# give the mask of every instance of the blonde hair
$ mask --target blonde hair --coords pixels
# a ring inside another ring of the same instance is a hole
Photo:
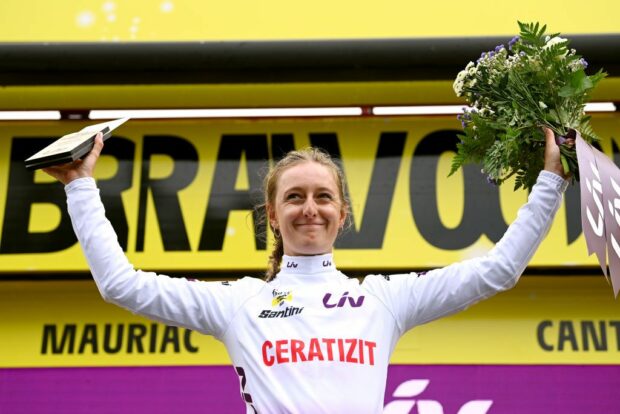
[[[275,165],[267,174],[264,179],[263,185],[264,199],[265,201],[262,207],[270,206],[274,207],[278,181],[284,171],[294,166],[307,162],[313,162],[326,167],[334,174],[343,210],[348,211],[350,203],[349,203],[345,193],[345,179],[343,171],[340,167],[329,154],[318,148],[312,147],[303,149],[291,151],[279,161]],[[273,249],[269,257],[268,267],[266,271],[265,280],[270,281],[274,279],[279,271],[281,262],[284,252],[284,244],[280,233],[272,225],[267,216],[268,223],[274,235],[274,240]],[[347,219],[351,216],[347,213]]]

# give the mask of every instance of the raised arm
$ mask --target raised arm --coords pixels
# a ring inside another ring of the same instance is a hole
[[[559,149],[555,143],[553,133],[548,129],[545,156],[545,171],[541,172],[527,202],[519,211],[516,219],[510,226],[500,241],[484,256],[464,261],[420,275],[415,274],[393,275],[388,282],[381,278],[370,278],[365,282],[385,303],[392,311],[402,332],[412,327],[460,311],[477,302],[514,286],[547,233],[561,202],[567,183],[559,157]]]
[[[231,284],[223,284],[219,282],[202,282],[159,275],[134,269],[121,249],[112,225],[105,216],[105,211],[92,175],[103,145],[102,138],[97,136],[93,150],[84,160],[44,170],[65,184],[68,207],[74,229],[99,290],[104,300],[116,304],[133,312],[167,324],[181,326],[217,336],[226,328],[238,297],[241,296],[238,287],[249,284],[241,281]]]

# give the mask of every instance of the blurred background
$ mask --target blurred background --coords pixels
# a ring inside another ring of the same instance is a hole
[[[341,270],[352,276],[429,270],[484,253],[498,240],[527,198],[527,192],[488,185],[478,166],[470,166],[447,178],[461,123],[455,119],[465,103],[451,91],[455,76],[466,64],[518,34],[517,21],[547,23],[549,33],[561,32],[589,63],[588,74],[602,67],[610,74],[595,90],[589,108],[602,150],[620,165],[620,28],[618,3],[604,0],[500,3],[485,1],[423,3],[399,0],[290,2],[281,0],[221,2],[188,0],[146,1],[4,1],[0,3],[0,381],[0,413],[243,412],[238,380],[222,344],[198,333],[154,323],[102,302],[71,229],[63,188],[39,171],[26,171],[23,161],[55,139],[91,124],[125,116],[133,117],[107,141],[96,173],[107,213],[129,258],[137,268],[205,280],[231,280],[246,275],[262,277],[272,241],[252,207],[261,201],[261,178],[268,166],[290,149],[316,145],[342,160],[355,223],[338,241],[334,259]],[[614,391],[620,386],[620,308],[594,257],[588,257],[582,230],[578,187],[570,186],[555,222],[517,287],[462,313],[410,331],[400,341],[391,360],[384,411],[392,413],[620,413]]]

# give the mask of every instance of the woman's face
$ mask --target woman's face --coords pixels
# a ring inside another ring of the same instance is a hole
[[[297,255],[317,255],[331,252],[340,227],[344,224],[346,216],[346,210],[343,206],[334,174],[329,168],[320,164],[308,161],[291,167],[283,171],[277,182],[276,192],[274,205],[268,205],[269,220],[272,227],[280,231],[283,240],[284,254],[292,256]]]

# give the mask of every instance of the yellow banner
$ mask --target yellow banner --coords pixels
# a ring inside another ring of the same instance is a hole
[[[524,191],[514,192],[510,184],[498,188],[488,185],[478,167],[470,166],[447,179],[459,125],[453,117],[374,118],[240,121],[132,121],[122,127],[118,135],[108,140],[96,172],[107,213],[131,261],[139,268],[161,271],[190,271],[213,270],[239,271],[264,269],[271,241],[264,239],[265,227],[257,222],[251,208],[261,199],[261,176],[271,161],[286,150],[316,144],[342,157],[351,202],[354,226],[337,241],[336,260],[342,269],[406,269],[438,267],[484,253],[500,238],[528,196]],[[66,210],[64,188],[43,173],[26,171],[22,161],[56,137],[81,128],[82,122],[4,123],[0,129],[0,145],[7,150],[0,153],[0,237],[0,272],[84,271],[88,268],[74,237]],[[548,236],[530,264],[537,266],[594,265],[596,259],[587,256],[580,223],[578,185],[570,188]],[[620,130],[619,115],[597,115],[592,122],[600,135],[607,138]],[[602,150],[617,157],[618,144],[608,138],[602,141]]]
[[[88,109],[131,108],[143,109],[200,108],[306,107],[368,105],[374,106],[407,105],[427,105],[446,104],[465,105],[465,100],[454,95],[452,80],[437,81],[325,82],[264,84],[193,84],[171,85],[68,85],[33,86],[12,85],[0,88],[0,110],[65,110],[69,112],[78,108]],[[592,102],[620,101],[620,77],[604,78],[592,93]]]
[[[0,367],[122,366],[175,365],[210,365],[230,363],[225,349],[222,344],[211,337],[181,328],[165,326],[134,315],[124,309],[105,303],[101,298],[94,283],[90,281],[67,281],[59,282],[38,281],[34,282],[0,282],[0,312],[3,316],[0,325],[0,353]]]
[[[23,2],[16,0],[3,0],[0,4],[0,16],[4,17],[0,32],[0,41],[163,41],[329,39],[470,36],[501,35],[509,36],[517,33],[517,21],[540,21],[548,24],[552,32],[577,33],[618,33],[620,29],[617,17],[620,13],[619,2],[608,0],[594,0],[587,3],[575,0],[557,0],[542,2],[535,0],[521,0],[517,7],[498,7],[495,3],[483,0],[471,0],[465,4],[455,0],[422,3],[403,0],[392,0],[381,2],[338,1],[319,0],[303,5],[282,0],[226,2],[208,0],[114,1],[84,0],[77,2],[68,0]]]
[[[549,277],[524,276],[515,288],[477,305],[461,313],[411,330],[401,339],[392,357],[392,363],[445,364],[617,364],[620,359],[620,319],[618,311],[619,305],[613,298],[609,287],[602,277],[557,276]]]
[[[618,307],[602,277],[540,277],[528,276],[523,278],[515,289],[477,305],[462,313],[413,329],[400,340],[392,357],[392,364],[617,364],[620,356],[620,321]],[[218,365],[231,363],[223,345],[212,338],[195,332],[154,323],[103,301],[99,296],[94,283],[89,281],[0,282],[0,312],[3,316],[0,325],[0,367],[123,366],[184,365]]]

